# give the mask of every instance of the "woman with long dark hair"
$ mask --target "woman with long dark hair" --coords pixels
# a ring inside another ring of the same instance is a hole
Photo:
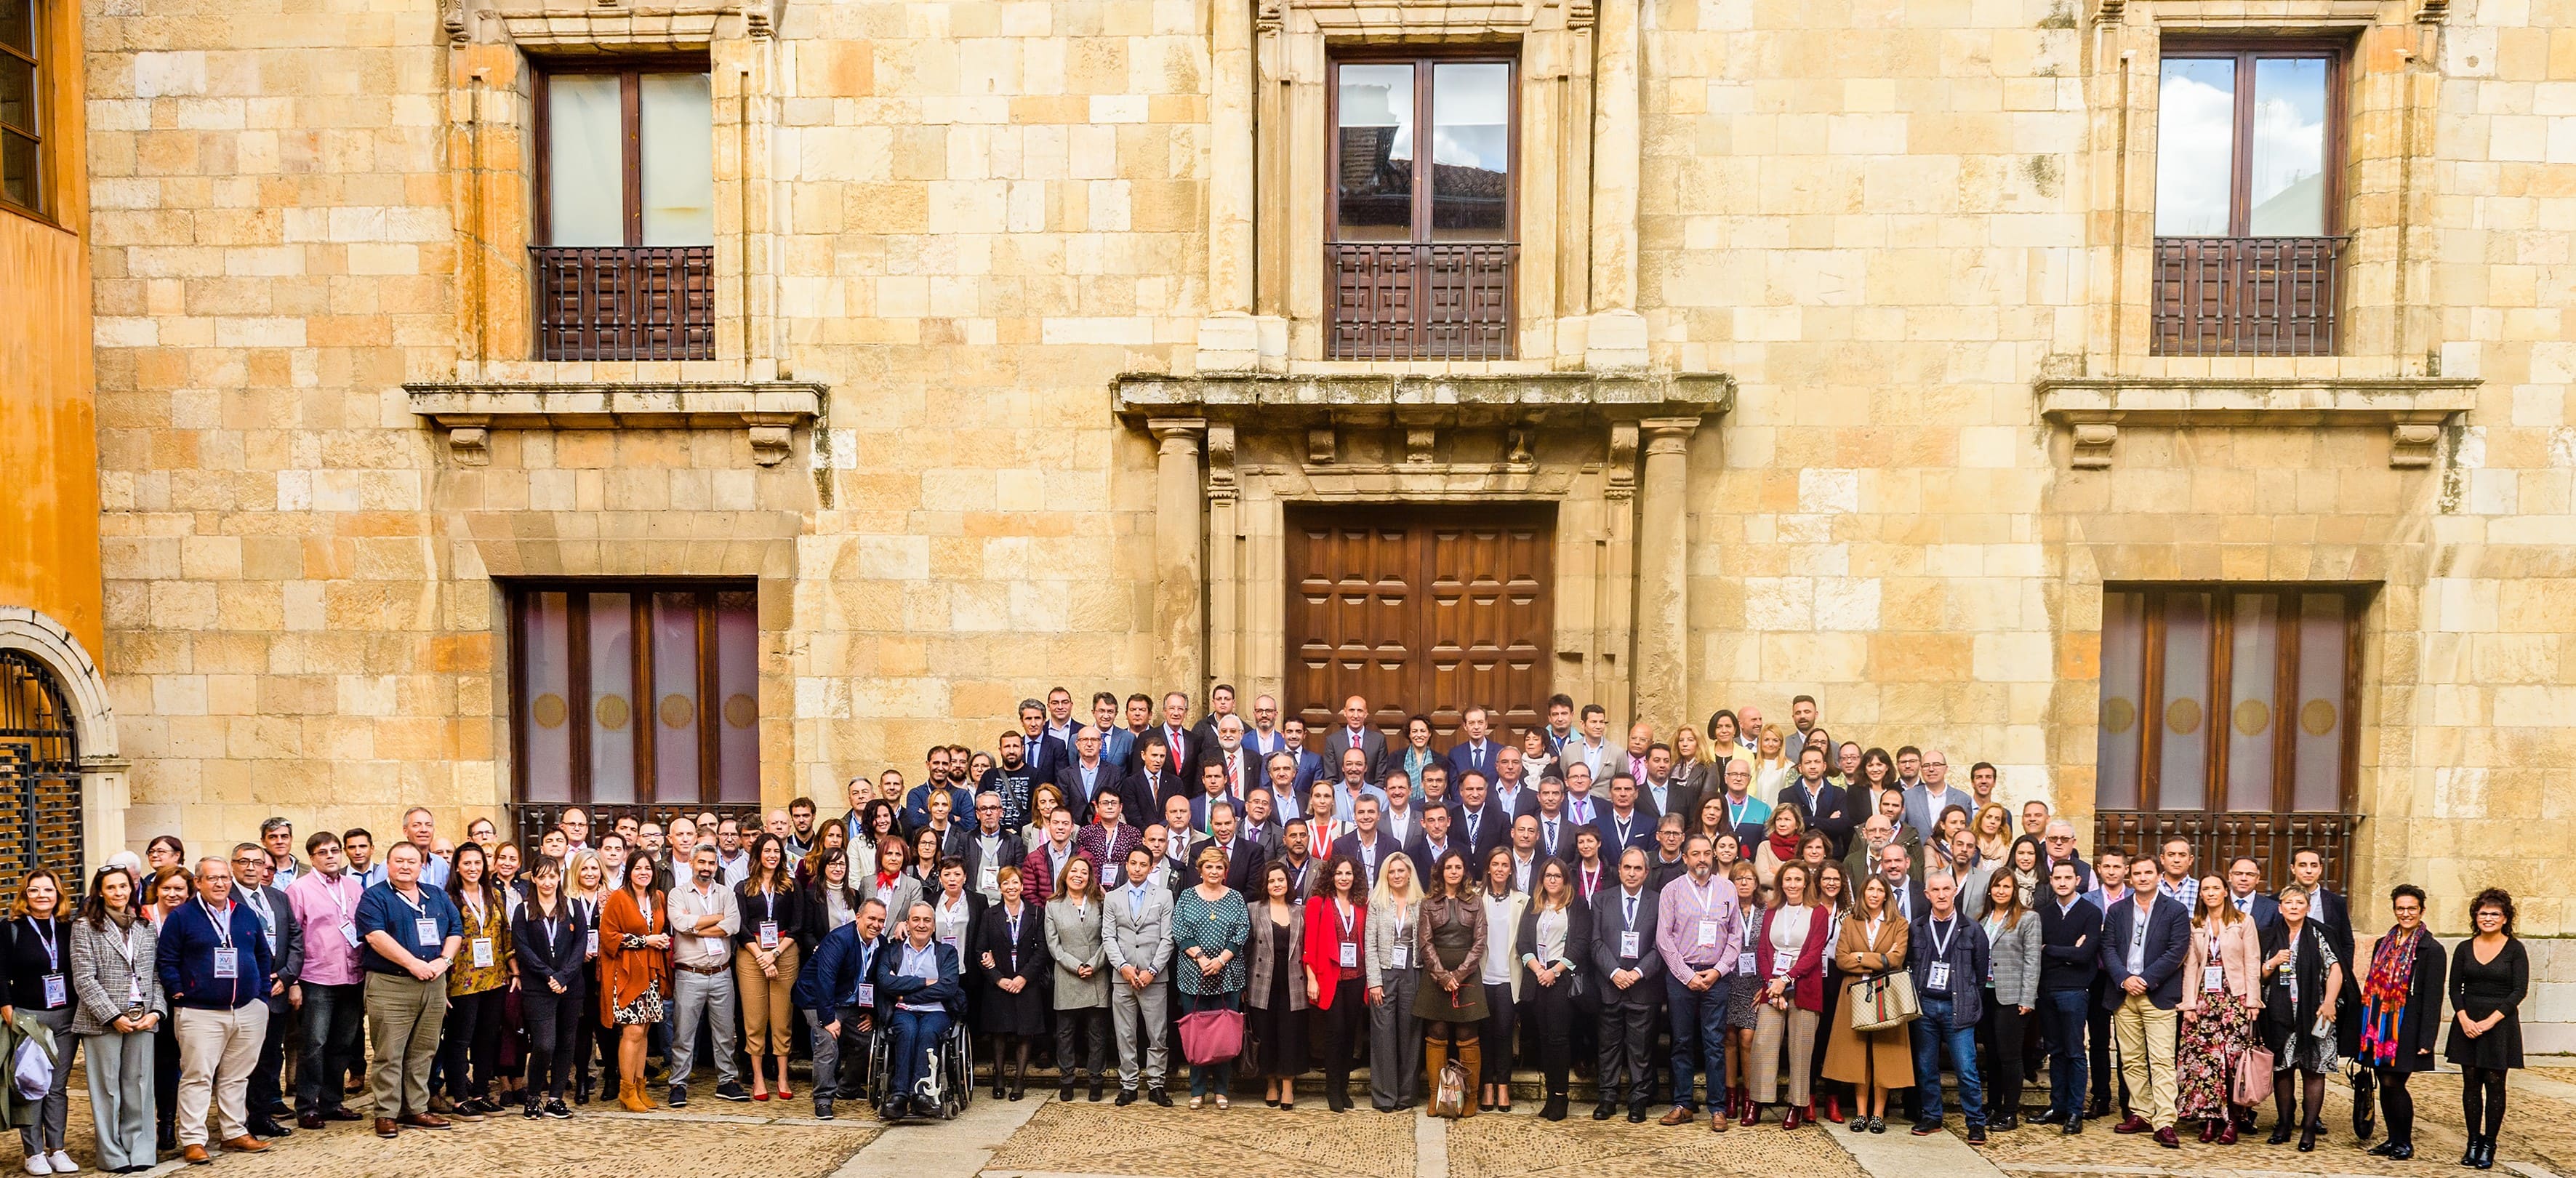
[[[1481,981],[1488,954],[1488,929],[1478,887],[1461,851],[1453,848],[1438,858],[1423,905],[1417,935],[1417,948],[1427,984],[1420,986],[1414,1011],[1426,1030],[1426,1082],[1436,1088],[1443,1067],[1454,1053],[1472,1085],[1483,1076],[1480,1028],[1487,1015],[1487,989]]]
[[[136,887],[131,869],[114,863],[97,871],[79,918],[71,923],[68,936],[70,988],[77,1001],[70,1031],[81,1037],[100,1168],[119,1174],[150,1169],[156,1158],[152,1136],[155,1116],[152,1070],[154,1030],[167,1012],[156,968],[157,929],[135,911]],[[56,1172],[72,1172],[78,1168],[67,1155],[52,1166]]]
[[[975,1010],[978,1031],[994,1042],[993,1086],[996,1097],[1004,1096],[1003,1068],[1007,1054],[1014,1070],[1006,1098],[1023,1099],[1031,1045],[1047,1035],[1049,1004],[1042,985],[1049,967],[1045,947],[1045,919],[1039,906],[1025,901],[1020,865],[1004,864],[994,872],[1000,900],[982,910],[973,957],[986,979],[982,1005]]]
[[[530,1045],[523,1115],[530,1120],[544,1115],[564,1120],[572,1115],[562,1100],[568,1073],[580,1063],[576,1048],[577,1028],[588,1021],[585,991],[589,916],[581,902],[563,894],[561,862],[541,856],[528,874],[532,894],[519,909],[511,935],[522,985],[522,1014]]]
[[[600,919],[600,1003],[604,1016],[619,1028],[618,1069],[621,1106],[634,1113],[654,1108],[645,1079],[646,1042],[650,1028],[662,1021],[671,983],[669,917],[664,892],[656,886],[658,872],[650,856],[634,855],[627,862],[622,886],[609,897]]]
[[[455,847],[446,889],[461,918],[463,946],[447,977],[449,1004],[442,1046],[447,1093],[456,1118],[472,1121],[499,1110],[489,1098],[495,1076],[505,994],[517,984],[517,962],[513,954],[505,899],[488,877],[489,861],[482,844],[469,839]]]
[[[1104,902],[1090,859],[1077,856],[1069,858],[1054,883],[1054,890],[1046,908],[1046,948],[1054,967],[1052,997],[1056,1020],[1056,1059],[1060,1078],[1059,1101],[1072,1101],[1078,1073],[1088,1074],[1090,1103],[1102,1100],[1107,1068],[1110,973],[1103,940]]]
[[[1550,857],[1539,862],[1536,884],[1518,923],[1516,946],[1523,977],[1522,1000],[1532,1010],[1546,1095],[1540,1117],[1561,1122],[1567,1114],[1572,1054],[1571,1032],[1575,1019],[1575,994],[1583,974],[1580,964],[1590,943],[1589,909],[1576,901],[1571,874],[1564,861]]]
[[[2485,888],[2470,902],[2474,934],[2455,947],[2450,971],[2449,994],[2455,1014],[2445,1057],[2463,1069],[2463,1119],[2471,1140],[2461,1165],[2481,1169],[2493,1168],[2497,1136],[2505,1114],[2506,1072],[2524,1066],[2518,1011],[2529,992],[2529,964],[2524,944],[2514,936],[2515,908],[2511,895],[2501,888]]]
[[[1366,876],[1355,859],[1337,855],[1325,864],[1320,885],[1307,901],[1301,965],[1306,995],[1321,1043],[1327,1107],[1336,1114],[1350,1109],[1348,1082],[1357,1045],[1364,1041],[1368,1024],[1363,994],[1367,891]]]
[[[1250,926],[1247,945],[1250,962],[1246,991],[1248,1040],[1257,1047],[1256,1055],[1265,1081],[1265,1105],[1294,1109],[1294,1077],[1306,1070],[1308,1058],[1308,1003],[1303,966],[1305,918],[1293,888],[1288,865],[1278,858],[1263,862],[1256,892],[1247,912]]]
[[[784,842],[765,830],[754,839],[750,852],[751,872],[736,889],[742,927],[736,935],[735,963],[736,989],[741,1006],[744,1049],[750,1061],[753,1100],[768,1100],[764,1059],[775,1059],[778,1100],[793,1099],[787,1068],[795,1016],[791,992],[799,970],[800,946],[794,935],[804,926],[803,896],[787,875]]]

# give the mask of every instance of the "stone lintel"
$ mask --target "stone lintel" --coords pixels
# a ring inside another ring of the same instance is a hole
[[[1546,424],[1633,422],[1645,419],[1698,418],[1725,413],[1733,406],[1734,378],[1723,373],[1609,375],[1570,372],[1510,375],[1274,374],[1216,374],[1184,377],[1149,374],[1121,375],[1115,385],[1115,412],[1139,426],[1154,418],[1196,416],[1261,429],[1328,430],[1337,426],[1436,428]]]
[[[495,428],[574,429],[736,428],[745,430],[759,465],[776,465],[788,456],[793,428],[813,422],[820,415],[827,387],[810,382],[718,382],[640,386],[599,384],[406,384],[411,411],[447,431],[451,452],[459,464],[478,465],[488,461],[488,430]]]
[[[2070,465],[2080,470],[2110,467],[2119,429],[2124,424],[2298,427],[2381,424],[2391,430],[2393,468],[2420,468],[2431,464],[2442,424],[2474,407],[2478,378],[2393,376],[2389,377],[2275,379],[2255,377],[2042,378],[2035,386],[2042,418],[2069,428],[2073,443]]]

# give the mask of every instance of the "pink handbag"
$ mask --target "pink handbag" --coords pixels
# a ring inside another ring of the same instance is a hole
[[[1193,1065],[1209,1065],[1237,1058],[1242,1053],[1245,1019],[1240,1010],[1212,1009],[1185,1014],[1179,1021],[1178,1028],[1185,1059]]]
[[[2241,1106],[2255,1106],[2269,1099],[2273,1093],[2275,1056],[2272,1052],[2260,1046],[2252,1046],[2238,1056],[2231,1076],[2230,1095],[2232,1102]]]

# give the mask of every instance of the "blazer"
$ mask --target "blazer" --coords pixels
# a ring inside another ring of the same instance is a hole
[[[1657,802],[1648,783],[1641,779],[1638,783],[1638,809],[1652,813],[1659,819],[1665,813],[1680,814],[1687,825],[1696,822],[1701,795],[1695,788],[1689,786],[1677,773],[1667,779],[1665,796],[1662,804]]]
[[[1486,932],[1487,938],[1515,938],[1523,916],[1529,907],[1530,893],[1515,890],[1502,897],[1505,907],[1504,919],[1498,925],[1488,917]],[[1508,986],[1515,1002],[1520,999],[1525,971],[1516,962],[1509,972]],[[1471,982],[1481,982],[1483,966],[1481,958],[1466,971]],[[1478,898],[1477,903],[1481,909],[1485,900],[1491,897],[1489,893]]]
[[[1823,976],[1828,942],[1833,936],[1833,911],[1820,904],[1805,905],[1809,921],[1807,936],[1785,975],[1790,981],[1789,993],[1795,1007],[1804,1011],[1822,1012],[1824,996]],[[1755,953],[1756,979],[1765,982],[1776,974],[1777,954],[1771,942],[1771,932],[1776,916],[1783,908],[1775,906],[1762,910],[1758,918]]]
[[[264,885],[259,891],[273,920],[274,946],[272,953],[275,968],[274,980],[292,986],[300,978],[304,957],[302,926],[283,890]],[[292,1008],[290,995],[282,988],[266,998],[272,1017],[284,1013]]]
[[[1174,902],[1171,892],[1147,885],[1141,905],[1132,905],[1128,888],[1123,886],[1104,895],[1103,948],[1111,967],[1147,970],[1155,974],[1152,985],[1161,983],[1173,950],[1172,922]]]
[[[1016,977],[1037,979],[1045,977],[1048,922],[1044,906],[1023,900],[1018,938],[1012,939],[1007,911],[1000,902],[983,906],[970,940],[972,968],[991,982]],[[990,966],[983,960],[989,954]]]
[[[2063,914],[2052,892],[2039,898],[2037,910],[2039,916],[2042,948],[2038,991],[2045,993],[2090,989],[2099,973],[2098,955],[2104,910],[2078,896]]]
[[[1453,823],[1452,832],[1436,849],[1424,833],[1418,829],[1402,851],[1413,862],[1417,886],[1432,876],[1440,855],[1450,850],[1456,850],[1465,855],[1466,844],[1456,836]],[[1475,866],[1470,862],[1469,869],[1472,875]]]
[[[1346,724],[1335,723],[1325,735],[1321,754],[1322,762],[1336,772],[1341,764],[1343,752],[1351,746],[1350,731]],[[1374,768],[1383,761],[1388,747],[1385,734],[1372,724],[1363,727],[1359,745],[1369,765]]]
[[[1542,856],[1572,861],[1577,857],[1575,840],[1577,832],[1585,825],[1575,822],[1571,817],[1560,812],[1556,820],[1556,842],[1550,843],[1548,819],[1544,814],[1535,815],[1539,821],[1539,838],[1536,851]]]
[[[1104,762],[1130,769],[1140,760],[1138,736],[1119,725],[1112,725],[1101,733],[1101,757]],[[1056,768],[1073,760],[1073,752],[1069,745],[1059,739],[1051,742],[1059,751]]]
[[[563,912],[551,938],[534,902],[522,906],[513,921],[511,941],[519,965],[523,989],[539,993],[549,979],[565,987],[559,997],[578,1003],[586,981],[586,947],[591,918],[586,905],[577,900],[558,896]]]
[[[876,875],[872,872],[857,880],[857,889],[863,902],[871,898],[883,901],[887,910],[887,929],[899,928],[914,901],[926,898],[919,878],[908,870],[896,876],[892,883],[882,888],[878,886]]]
[[[977,890],[984,866],[983,846],[977,831],[968,830],[963,837],[960,855],[964,861],[968,891]],[[1000,832],[996,855],[992,866],[997,873],[1001,866],[1019,866],[1023,864],[1027,849],[1016,832],[1006,828]]]
[[[1489,736],[1479,748],[1463,741],[1449,749],[1443,756],[1450,773],[1452,783],[1463,780],[1465,773],[1474,772],[1490,783],[1495,779],[1498,754],[1504,746]]]
[[[1507,841],[1511,818],[1489,797],[1485,804],[1472,815],[1462,807],[1454,810],[1450,833],[1452,840],[1463,844],[1469,852],[1471,875],[1481,874],[1481,857],[1494,846]]]
[[[1333,900],[1323,895],[1308,897],[1305,903],[1300,964],[1314,976],[1319,992],[1312,1004],[1315,1009],[1330,1010],[1334,1002],[1336,989],[1345,976],[1339,964],[1340,929]],[[1364,899],[1353,908],[1351,935],[1358,943],[1358,955],[1364,958],[1367,948],[1367,908]],[[1357,966],[1353,979],[1364,977],[1365,966]]]
[[[1950,964],[1950,991],[1953,1029],[1976,1027],[1982,1013],[1982,978],[1987,977],[1990,954],[1986,936],[1976,921],[1954,908],[1952,920],[1956,930],[1949,935],[1942,959]],[[1929,973],[1940,938],[1935,937],[1928,904],[1925,911],[1912,920],[1910,934],[1913,944],[1926,952],[1911,955],[1908,963],[1918,995],[1925,994]]]
[[[1658,819],[1642,800],[1632,811],[1627,838],[1621,839],[1612,806],[1603,798],[1596,808],[1595,825],[1600,834],[1603,860],[1613,862],[1629,846],[1652,847]]]
[[[2249,919],[2227,924],[2216,935],[2225,993],[2242,999],[2242,1006],[2251,1013],[2262,1010],[2260,935],[2256,923]],[[2185,961],[2183,995],[2179,1009],[2188,1012],[2200,1009],[2205,992],[2202,970],[2211,959],[2211,928],[2218,927],[2203,921],[2192,926],[2189,952]]]
[[[1122,824],[1139,827],[1162,821],[1164,801],[1173,796],[1201,796],[1193,781],[1174,773],[1168,767],[1160,773],[1148,774],[1140,768],[1122,775],[1108,792],[1115,792],[1122,800]],[[1201,806],[1193,806],[1195,818]]]
[[[2036,997],[2043,965],[2043,923],[2036,912],[2023,910],[2019,923],[2010,927],[1997,926],[1988,936],[1991,988],[1994,1002],[2008,1006],[2038,1006]]]
[[[70,1032],[84,1036],[112,1033],[109,1024],[128,1009],[132,983],[139,981],[143,1009],[169,1015],[157,968],[157,929],[147,918],[136,916],[124,933],[134,951],[131,966],[117,947],[120,931],[111,917],[104,929],[94,928],[86,918],[75,917],[67,921],[68,978],[74,1003]]]
[[[1592,957],[1591,913],[1580,902],[1567,905],[1568,925],[1563,959],[1568,967],[1568,975],[1560,984],[1579,980],[1587,973]],[[1536,904],[1524,904],[1517,925],[1515,945],[1515,996],[1536,985],[1535,979],[1530,977],[1531,963],[1538,950],[1537,928],[1540,912]]]
[[[1658,981],[1666,972],[1662,955],[1657,951],[1655,922],[1661,901],[1660,892],[1650,887],[1640,889],[1633,928],[1626,917],[1625,890],[1612,883],[1595,895],[1591,917],[1593,972],[1601,981],[1601,999],[1604,1007],[1620,1009],[1650,1009],[1661,1000],[1663,990]],[[1622,991],[1609,979],[1620,969],[1634,969],[1643,975],[1638,982]],[[1621,933],[1637,932],[1638,953],[1631,955],[1621,953]]]
[[[1808,817],[1807,827],[1828,835],[1832,854],[1838,858],[1847,853],[1858,825],[1849,794],[1830,780],[1822,781],[1812,797],[1803,779],[1794,779],[1779,793],[1778,804],[1798,804]]]
[[[1065,740],[1057,737],[1042,724],[1039,735],[1033,739],[1024,735],[1023,761],[1034,790],[1035,784],[1055,781],[1057,772],[1073,759],[1073,751]],[[1104,738],[1102,759],[1109,761],[1109,742]],[[1133,757],[1134,749],[1132,738],[1126,749],[1129,757]]]
[[[1363,863],[1365,877],[1359,881],[1364,890],[1374,885],[1376,877],[1388,859],[1402,853],[1404,849],[1381,827],[1371,846],[1373,858]],[[1331,847],[1335,856],[1346,855],[1356,862],[1362,862],[1359,833],[1355,830],[1336,839]]]
[[[1096,900],[1077,901],[1070,897],[1051,900],[1045,905],[1045,950],[1053,965],[1053,1010],[1103,1009],[1108,1006],[1110,970],[1103,940],[1104,906]],[[1094,971],[1088,979],[1080,977],[1079,970],[1087,965]]]
[[[2145,943],[2145,968],[2138,974],[2146,983],[2149,999],[2157,1009],[2174,1010],[2181,1002],[2183,964],[2190,948],[2189,917],[2181,905],[2159,895],[2151,907]],[[2116,1010],[2127,995],[2123,986],[2130,975],[2126,960],[2135,924],[2136,905],[2133,898],[2111,905],[2105,914],[2098,946],[2098,957],[2105,981],[2103,1006]]]
[[[1091,788],[1087,790],[1083,787],[1082,777],[1083,769],[1077,760],[1070,760],[1059,768],[1053,780],[1059,789],[1066,808],[1073,812],[1077,825],[1089,825],[1092,821],[1093,800],[1100,793],[1116,790],[1126,775],[1125,771],[1104,757],[1095,768]]]
[[[1368,931],[1362,949],[1366,988],[1375,989],[1384,986],[1386,971],[1393,968],[1393,951],[1400,939],[1409,946],[1413,927],[1418,924],[1420,904],[1418,899],[1410,905],[1400,906],[1381,904],[1371,905],[1368,912]],[[1408,968],[1420,968],[1419,956],[1408,949]]]
[[[953,1018],[962,1017],[965,1007],[961,965],[957,951],[947,943],[935,940],[929,945],[937,965],[938,979],[930,982],[901,972],[900,965],[908,941],[901,939],[888,942],[876,952],[872,980],[875,987],[877,1025],[888,1027],[899,1002],[918,1004],[937,1003]]]
[[[1251,895],[1257,884],[1267,857],[1260,843],[1239,834],[1227,850],[1226,886],[1247,897]],[[1210,839],[1202,839],[1190,844],[1187,861],[1194,864],[1203,852],[1219,845]]]

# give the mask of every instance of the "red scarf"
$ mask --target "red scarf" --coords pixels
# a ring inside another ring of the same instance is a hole
[[[1797,857],[1800,836],[1793,834],[1784,835],[1775,831],[1766,836],[1766,843],[1778,861],[1784,864],[1794,861]]]

